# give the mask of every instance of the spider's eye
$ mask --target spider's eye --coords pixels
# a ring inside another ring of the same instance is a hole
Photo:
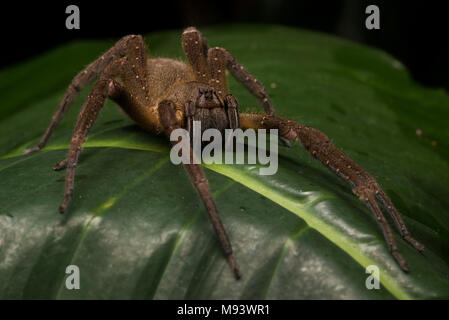
[[[200,108],[217,108],[222,107],[222,103],[216,93],[213,89],[208,90],[200,91],[199,96],[197,102],[197,107]]]

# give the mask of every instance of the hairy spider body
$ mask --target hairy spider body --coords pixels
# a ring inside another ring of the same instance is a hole
[[[25,150],[24,154],[39,150],[44,147],[48,139],[70,106],[80,90],[98,78],[81,110],[72,138],[67,158],[55,165],[55,170],[66,168],[65,196],[59,208],[62,214],[65,210],[72,197],[75,171],[80,151],[90,129],[104,104],[106,98],[112,99],[137,123],[145,130],[158,134],[165,133],[168,137],[176,128],[184,128],[191,132],[193,121],[200,121],[202,130],[213,128],[223,132],[226,128],[259,129],[279,129],[280,140],[289,147],[289,140],[300,141],[310,154],[343,179],[351,186],[354,194],[365,203],[381,228],[391,253],[404,271],[408,271],[408,266],[398,249],[392,232],[377,202],[381,204],[392,218],[400,235],[417,250],[421,251],[425,248],[411,237],[402,219],[391,201],[372,176],[331,143],[327,136],[319,130],[301,125],[291,120],[276,117],[272,104],[263,85],[242,66],[235,59],[227,50],[219,47],[209,48],[206,40],[197,29],[190,27],[182,33],[182,42],[189,64],[175,60],[164,58],[148,58],[142,36],[131,35],[120,39],[114,46],[74,77],[48,127],[38,145]],[[210,191],[206,177],[200,165],[191,161],[183,166],[187,173],[203,202],[219,241],[236,277],[240,277],[239,269],[233,254],[232,247],[221,221]],[[226,69],[255,96],[265,110],[265,114],[239,113],[237,99],[229,93],[226,81]],[[193,151],[189,156],[193,161]]]
[[[202,132],[210,128],[216,129],[222,132],[227,128],[231,128],[227,112],[227,108],[220,94],[211,86],[202,82],[197,81],[190,66],[183,62],[171,59],[163,58],[149,58],[147,61],[147,85],[145,88],[149,98],[147,104],[141,106],[135,101],[124,96],[119,92],[111,97],[114,101],[118,103],[129,116],[145,130],[158,134],[163,133],[163,124],[159,121],[158,108],[159,103],[164,100],[171,101],[175,106],[175,114],[178,126],[190,130],[191,123],[185,121],[189,117],[194,121],[200,121],[202,125]],[[124,82],[118,80],[115,85],[123,86]],[[188,103],[194,103],[190,108],[185,108]]]

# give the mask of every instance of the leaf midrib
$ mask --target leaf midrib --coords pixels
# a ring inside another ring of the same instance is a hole
[[[317,231],[348,254],[360,265],[365,268],[369,265],[376,263],[353,247],[353,245],[345,239],[341,239],[332,229],[332,227],[327,225],[320,221],[307,211],[307,206],[299,205],[290,199],[285,199],[268,188],[264,186],[258,181],[252,178],[248,180],[248,176],[245,177],[239,176],[239,173],[234,171],[230,166],[204,165],[206,167],[218,173],[226,176],[247,187],[250,185],[252,190],[262,195],[303,219],[309,226]],[[412,297],[398,285],[394,281],[392,278],[384,274],[381,282],[389,292],[397,298],[402,299],[412,299]],[[59,145],[47,147],[51,150],[67,149],[67,146]],[[126,145],[115,145],[110,148],[136,149]],[[156,151],[149,147],[136,150],[151,151]],[[303,207],[300,209],[297,207]]]

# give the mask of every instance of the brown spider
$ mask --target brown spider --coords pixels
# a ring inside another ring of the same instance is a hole
[[[235,59],[226,49],[218,47],[209,49],[206,39],[195,28],[191,27],[182,32],[182,44],[190,65],[175,60],[164,58],[148,58],[142,36],[132,35],[123,37],[109,50],[74,77],[48,127],[38,145],[25,150],[25,154],[42,149],[55,128],[82,88],[99,78],[82,107],[72,138],[67,158],[55,165],[55,170],[66,168],[65,196],[59,208],[59,212],[63,213],[72,197],[75,170],[82,144],[105,102],[106,97],[112,99],[136,122],[144,129],[156,134],[164,133],[169,136],[174,129],[181,128],[191,129],[192,121],[201,121],[203,131],[209,128],[222,129],[279,129],[280,140],[289,147],[289,140],[299,140],[308,151],[332,171],[349,183],[354,194],[366,204],[380,226],[392,254],[402,269],[408,271],[407,263],[399,252],[388,223],[377,203],[376,199],[381,203],[392,218],[401,236],[415,248],[421,252],[424,248],[421,244],[411,237],[402,219],[390,200],[372,176],[331,143],[325,134],[314,128],[305,126],[290,120],[276,117],[272,104],[263,85],[242,66]],[[220,219],[209,189],[207,180],[201,166],[197,164],[183,164],[189,177],[201,197],[224,252],[237,279],[240,275],[237,263],[233,256],[232,248]],[[258,98],[266,113],[265,115],[245,113],[239,114],[237,99],[228,90],[226,82],[226,69],[254,95]]]

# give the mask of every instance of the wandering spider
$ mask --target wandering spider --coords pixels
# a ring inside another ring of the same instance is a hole
[[[124,36],[110,49],[74,77],[48,127],[38,144],[24,151],[25,154],[42,149],[81,89],[99,78],[84,104],[77,120],[67,158],[57,164],[54,169],[59,170],[66,168],[65,195],[58,212],[64,213],[72,197],[75,170],[82,145],[107,98],[112,99],[136,122],[144,129],[155,134],[165,133],[168,137],[174,129],[181,128],[191,129],[192,121],[201,121],[202,130],[213,128],[221,130],[228,129],[278,129],[281,141],[289,147],[289,140],[300,140],[303,146],[318,160],[350,185],[354,194],[366,204],[380,226],[390,250],[397,262],[404,271],[408,271],[408,265],[398,250],[391,230],[377,202],[381,204],[392,218],[401,236],[420,252],[425,248],[411,237],[403,221],[395,207],[373,177],[331,143],[326,135],[318,130],[284,118],[276,117],[271,101],[263,85],[242,66],[235,59],[226,49],[218,47],[209,48],[206,40],[195,28],[191,27],[182,32],[182,44],[190,65],[183,62],[166,58],[148,58],[142,36],[135,35]],[[192,160],[189,164],[182,164],[203,202],[224,252],[237,279],[241,276],[229,241],[212,198],[206,177],[200,164],[195,164]],[[265,114],[239,113],[237,99],[228,90],[226,82],[226,69],[257,98],[265,110]]]

